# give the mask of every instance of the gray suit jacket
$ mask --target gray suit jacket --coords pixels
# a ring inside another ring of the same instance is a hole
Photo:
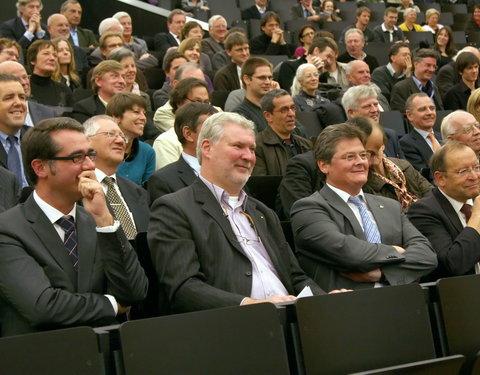
[[[15,175],[11,172],[5,168],[0,167],[0,213],[16,205],[18,201],[18,197],[19,187],[17,179]]]
[[[173,311],[182,312],[231,306],[238,306],[244,298],[250,296],[252,285],[252,265],[238,241],[220,205],[210,190],[201,180],[197,179],[192,185],[176,192],[157,199],[152,206],[152,214],[147,236],[154,266],[158,274],[160,285],[165,288]],[[281,281],[289,293],[297,295],[305,286],[310,285],[314,295],[324,293],[300,268],[297,261],[284,237],[279,220],[275,213],[259,201],[248,197],[245,210],[251,217],[263,244]]]
[[[414,282],[437,267],[437,259],[428,241],[408,220],[398,202],[387,198],[365,194],[368,206],[374,217],[381,235],[382,244],[368,243],[363,230],[350,207],[326,185],[319,191],[293,204],[291,218],[299,260],[303,269],[326,291],[341,288],[356,289],[374,287],[374,282],[359,283],[341,275],[340,273],[367,272],[380,267],[387,282],[391,285],[400,285]],[[392,245],[402,246],[406,251],[403,255],[399,254]]]
[[[104,294],[113,295],[120,304],[127,306],[143,299],[146,295],[148,282],[133,250],[122,231],[111,233],[96,233],[94,219],[81,207],[77,206],[76,223],[79,263],[78,271],[74,269],[64,245],[54,227],[36,203],[32,195],[25,202],[0,215],[0,240],[2,247],[0,254],[0,309],[2,336],[20,334],[40,330],[61,328],[84,325],[104,325],[113,323],[115,316],[114,309]]]
[[[201,41],[202,47],[202,52],[206,54],[211,58],[215,53],[224,51],[224,48],[215,40],[211,37],[207,37],[209,38],[206,38]]]
[[[33,101],[28,101],[28,105],[29,113],[31,117],[34,124],[34,125],[38,124],[41,120],[52,118],[58,116],[62,114],[56,112],[53,108]]]

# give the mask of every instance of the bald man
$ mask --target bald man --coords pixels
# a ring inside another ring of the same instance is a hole
[[[52,108],[36,102],[28,100],[31,94],[30,83],[26,70],[20,63],[13,61],[7,61],[0,63],[0,74],[9,74],[14,76],[19,79],[27,97],[27,114],[25,120],[25,124],[32,127],[42,120],[58,116],[59,114]]]

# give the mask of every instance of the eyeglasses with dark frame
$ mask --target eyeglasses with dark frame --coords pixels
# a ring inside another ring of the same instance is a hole
[[[93,150],[89,150],[89,151],[85,153],[81,152],[73,154],[69,156],[57,156],[49,158],[48,160],[63,160],[67,161],[69,160],[73,162],[75,164],[80,164],[84,162],[87,156],[90,160],[95,161],[97,157],[97,152]]]

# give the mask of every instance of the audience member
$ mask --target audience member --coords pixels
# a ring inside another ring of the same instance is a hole
[[[480,31],[480,3],[479,5],[478,3],[473,5],[473,9],[471,10],[472,14],[472,18],[465,24],[465,33],[467,36],[472,32],[476,32]]]
[[[393,43],[388,52],[389,64],[378,67],[374,70],[371,76],[371,80],[379,87],[382,94],[390,101],[390,96],[393,86],[400,81],[411,76],[411,72],[412,64],[410,48],[408,43],[404,42]]]
[[[0,38],[0,63],[7,61],[13,61],[18,62],[22,53],[20,45],[15,41],[8,38]]]
[[[438,268],[426,277],[426,281],[435,281],[440,278],[479,273],[478,263],[480,259],[479,234],[480,229],[479,182],[480,167],[477,154],[469,147],[462,143],[449,141],[434,154],[431,160],[431,167],[437,187],[431,194],[413,204],[408,211],[408,216],[412,223],[427,237],[438,257]]]
[[[291,218],[299,262],[321,287],[328,291],[337,288],[359,289],[380,286],[409,284],[415,282],[422,276],[433,270],[437,265],[436,257],[428,241],[406,218],[399,203],[387,198],[366,194],[361,190],[368,178],[368,162],[371,156],[365,149],[365,134],[355,126],[350,124],[341,124],[324,129],[318,138],[315,149],[315,154],[319,168],[326,176],[326,186],[309,197],[297,201],[292,207]]]
[[[257,55],[285,55],[289,56],[293,55],[293,51],[291,51],[290,47],[287,43],[284,36],[284,30],[280,28],[280,19],[277,13],[270,11],[265,13],[261,20],[261,34],[258,36],[250,40],[250,49],[252,54]]]
[[[268,125],[267,127],[256,135],[256,146],[255,150],[256,160],[255,166],[253,170],[253,175],[274,175],[278,176],[284,174],[288,159],[294,156],[305,152],[311,149],[312,145],[310,141],[294,133],[296,126],[296,111],[297,109],[291,96],[284,89],[275,89],[266,93],[261,100],[261,108]]]
[[[403,31],[396,26],[398,18],[398,9],[391,7],[386,7],[384,14],[384,22],[381,24],[376,26],[373,30],[375,41],[387,43],[392,43],[398,41],[404,41],[404,36]]]
[[[188,12],[193,12],[197,10],[201,10],[206,11],[211,10],[209,9],[207,0],[182,0],[181,3],[181,7],[183,11]]]
[[[443,110],[443,102],[439,91],[432,79],[435,73],[437,65],[437,53],[430,49],[420,49],[413,55],[413,75],[395,84],[392,90],[390,104],[392,110],[398,110],[402,112],[405,112],[407,98],[414,93],[424,92],[431,98],[432,98],[437,110]]]
[[[420,10],[418,6],[414,4],[415,3],[411,0],[399,0],[400,6],[397,7],[397,10],[403,15],[404,15],[404,11],[411,8],[415,9],[417,13],[420,13]],[[389,0],[389,3],[392,3],[396,1]]]
[[[478,88],[479,68],[480,60],[473,53],[465,52],[460,55],[456,60],[456,68],[461,77],[460,82],[453,86],[445,95],[445,109],[451,110],[455,110],[459,109],[466,110],[469,97],[470,97],[471,92]]]
[[[92,50],[99,45],[93,32],[93,31],[79,26],[81,22],[82,12],[82,8],[80,2],[77,0],[67,0],[61,4],[60,13],[64,15],[67,19],[69,23],[70,27],[70,43],[75,46],[80,47],[87,50]]]
[[[469,99],[467,103],[467,111],[474,116],[477,121],[480,122],[480,89],[475,89],[471,94]]]
[[[335,9],[335,4],[333,0],[326,0],[321,3],[321,8],[324,18],[323,22],[335,22],[342,21],[342,18],[338,16],[338,14],[339,10]]]
[[[310,24],[305,24],[298,30],[297,37],[301,45],[296,48],[294,53],[294,57],[299,58],[306,55],[313,41],[315,35],[315,31],[314,27]]]
[[[404,22],[398,26],[402,31],[407,32],[412,32],[410,31],[418,32],[422,32],[424,31],[421,25],[415,23],[417,19],[417,11],[415,8],[411,7],[412,8],[408,8],[403,11],[403,16]]]
[[[453,32],[451,28],[446,26],[441,29],[435,34],[435,42],[433,48],[436,51],[440,54],[440,58],[438,62],[438,66],[437,71],[443,66],[447,64],[452,61],[453,56],[457,53],[456,47],[453,38]]]
[[[210,104],[193,102],[187,103],[176,111],[174,128],[177,142],[180,142],[182,150],[179,159],[161,168],[152,174],[147,185],[152,202],[164,195],[172,193],[192,184],[200,172],[200,165],[198,161],[196,152],[198,136],[204,121],[210,116],[218,111]]]
[[[205,79],[209,85],[209,91],[213,91],[213,84],[208,76],[212,74],[212,68],[210,60],[207,55],[202,53],[202,46],[200,40],[193,38],[189,38],[182,40],[177,50],[187,58],[187,61],[198,64],[204,73],[205,75]],[[200,57],[203,55],[203,58]],[[168,51],[167,54],[168,57]]]
[[[100,182],[105,193],[106,200],[112,209],[114,217],[118,220],[126,236],[130,240],[134,240],[138,232],[147,232],[149,217],[149,195],[146,190],[129,180],[117,174],[118,169],[124,159],[127,139],[113,118],[106,115],[98,115],[91,118],[84,123],[85,135],[89,138],[90,145],[97,154],[95,162],[95,172],[96,180]]]
[[[285,239],[277,216],[262,203],[246,195],[242,189],[251,173],[255,163],[255,135],[253,123],[236,114],[228,113],[218,113],[208,118],[204,123],[198,139],[197,155],[201,166],[200,176],[191,186],[157,199],[152,208],[152,215],[147,236],[159,282],[164,286],[173,312],[182,312],[264,302],[276,303],[295,300],[295,296],[308,284],[315,295],[324,293],[301,270]],[[222,262],[210,262],[212,255],[217,254],[220,248]],[[227,218],[230,225],[218,225]]]
[[[184,12],[180,9],[173,9],[167,18],[167,23],[168,33],[163,32],[155,34],[154,39],[154,47],[156,51],[159,51],[160,55],[161,62],[165,54],[169,47],[176,46],[180,45],[180,37],[181,31],[183,27],[186,22],[186,17]]]
[[[313,23],[317,23],[319,26],[323,25],[324,20],[325,16],[324,12],[319,8],[313,6],[313,0],[298,0],[298,5],[293,6],[291,9],[291,14],[293,19],[304,19],[309,22]]]
[[[364,36],[364,40],[368,43],[374,41],[375,36],[372,30],[368,26],[371,16],[371,11],[367,6],[362,6],[356,9],[356,21],[353,25],[349,26],[342,32],[342,36],[340,37],[340,41],[344,43],[344,38],[346,31],[352,28],[358,29],[362,31]]]
[[[319,83],[319,74],[317,68],[312,64],[307,63],[299,66],[298,68],[290,91],[298,111],[315,111],[319,106],[329,102],[329,100],[323,97],[318,87]]]
[[[131,44],[135,44],[141,48],[141,55],[148,53],[148,48],[145,40],[133,35],[132,19],[128,13],[122,11],[114,14],[113,17],[119,21],[123,28],[123,38],[127,49]]]
[[[55,70],[51,76],[52,80],[62,83],[69,87],[72,92],[77,88],[82,86],[80,77],[77,72],[75,66],[74,52],[72,47],[66,38],[60,38],[62,37],[51,40],[57,52],[57,62]]]
[[[424,31],[428,31],[434,33],[432,34],[436,34],[440,29],[444,27],[444,26],[438,23],[438,22],[440,18],[440,13],[437,9],[433,8],[429,8],[425,13],[425,25],[423,26],[422,27]]]
[[[96,180],[94,172],[96,153],[90,146],[82,125],[70,118],[56,118],[43,121],[29,131],[25,138],[23,150],[26,173],[35,187],[33,194],[22,204],[0,216],[2,245],[0,268],[1,283],[2,336],[15,335],[42,330],[76,326],[113,324],[116,316],[127,313],[131,304],[146,297],[148,281],[133,249],[116,221],[109,212],[101,185]],[[81,199],[84,207],[76,204]]]
[[[365,46],[365,40],[363,34],[361,30],[355,28],[351,28],[345,32],[345,39],[346,51],[337,58],[337,61],[344,63],[348,63],[354,60],[361,60],[368,64],[371,72],[379,65],[377,60],[374,56],[368,55],[363,50]]]
[[[474,151],[480,158],[480,125],[474,116],[470,113],[457,109],[442,119],[441,130],[443,140],[452,140],[464,143],[474,150]]]
[[[406,112],[406,116],[412,127],[411,131],[400,139],[400,144],[407,160],[419,171],[428,168],[428,163],[432,154],[440,147],[441,135],[433,130],[436,119],[436,108],[431,98],[426,93],[420,92],[412,94],[408,97],[405,104]]]
[[[223,16],[219,15],[215,15],[210,18],[208,22],[209,28],[209,37],[202,40],[202,49],[211,59],[215,53],[220,52],[224,50],[223,44],[226,37],[227,31],[227,21]]]
[[[49,39],[46,25],[41,22],[42,18],[40,13],[43,7],[42,0],[17,0],[16,5],[18,17],[6,21],[0,24],[0,37],[8,38],[17,41],[24,51],[36,40],[45,40]]]
[[[264,16],[267,11],[272,11],[269,0],[254,0],[255,4],[243,10],[242,9],[241,16],[242,20],[246,20],[247,21],[251,19],[260,19]]]
[[[126,138],[126,146],[124,160],[119,166],[117,170],[118,175],[126,178],[134,182],[139,185],[143,185],[155,170],[155,153],[152,147],[146,143],[137,139],[143,135],[146,122],[146,104],[144,99],[136,94],[121,92],[112,97],[106,107],[106,114],[114,118]]]
[[[168,102],[173,85],[174,78],[177,70],[180,66],[187,62],[186,57],[182,54],[178,52],[173,52],[166,57],[163,64],[163,69],[165,73],[166,78],[164,83],[161,89],[156,90],[153,94],[152,99],[153,97],[154,111]],[[196,66],[195,69],[199,69]]]

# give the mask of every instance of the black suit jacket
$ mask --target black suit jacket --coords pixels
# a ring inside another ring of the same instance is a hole
[[[474,274],[474,264],[480,261],[480,234],[473,228],[463,226],[457,214],[450,203],[437,187],[426,196],[411,205],[408,212],[408,216],[410,220],[430,241],[434,250],[437,254],[439,264],[437,269],[425,278],[428,281],[435,281],[439,278],[469,274]]]
[[[297,6],[293,6],[291,9],[292,18],[295,19],[301,18],[305,18],[304,12],[303,9],[301,5],[295,5]],[[318,15],[321,11],[319,8],[315,7],[314,6],[314,10],[315,10]]]
[[[411,132],[403,136],[400,140],[400,144],[403,151],[407,160],[419,171],[423,168],[429,168],[429,160],[433,152],[432,150],[425,140],[417,131],[413,130]],[[436,138],[439,143],[441,142],[441,136],[439,132],[434,132]]]
[[[257,19],[261,19],[262,17],[255,4],[250,7],[245,9],[241,12],[241,16],[242,20]],[[268,2],[266,8],[266,12],[272,10],[271,7],[270,2]]]
[[[232,62],[226,66],[221,69],[216,73],[213,81],[214,87],[216,91],[232,91],[241,88],[239,78],[237,71],[237,65]]]
[[[11,172],[5,168],[0,167],[0,213],[16,205],[18,201],[19,185],[16,176]]]
[[[220,205],[210,190],[201,180],[197,179],[191,186],[157,199],[152,206],[152,214],[147,236],[154,264],[161,284],[165,289],[173,310],[177,312],[182,312],[239,305],[244,298],[251,295],[252,281],[252,265],[238,241]],[[279,220],[275,213],[262,203],[249,197],[247,201],[245,210],[251,217],[263,244],[281,281],[289,293],[296,295],[309,284],[314,294],[323,294],[322,290],[304,274],[284,237]]]
[[[412,77],[409,77],[397,83],[393,86],[391,95],[390,104],[391,110],[397,110],[405,113],[405,104],[407,99],[411,94],[420,92],[417,86]],[[437,111],[444,109],[442,99],[438,87],[433,83],[434,90],[434,94],[433,99]]]
[[[179,45],[174,37],[168,32],[167,33],[161,32],[163,33],[159,33],[155,34],[154,39],[154,48],[155,50],[160,52],[160,56],[159,61],[162,61],[168,48],[172,47],[177,46]]]
[[[105,325],[114,322],[115,315],[113,307],[104,294],[113,295],[118,302],[126,306],[143,299],[146,295],[148,282],[133,250],[122,231],[111,233],[97,233],[93,219],[82,207],[77,206],[75,225],[77,233],[79,264],[76,272],[61,239],[53,226],[35,201],[32,194],[25,202],[0,215],[0,240],[2,247],[0,254],[0,314],[2,318],[2,336],[26,333],[41,330],[83,325]]]
[[[93,95],[75,103],[72,110],[71,117],[82,123],[91,117],[97,115],[105,114],[105,107],[98,97],[98,95]]]
[[[149,208],[150,204],[150,200],[148,192],[142,187],[128,179],[118,175],[117,174],[116,178],[119,189],[123,197],[133,216],[137,232],[146,232],[148,227],[149,218],[150,212]]]
[[[16,40],[25,51],[30,45],[30,44],[39,39],[35,36],[30,42],[24,35],[26,31],[25,27],[20,17],[16,17],[16,18],[8,20],[0,24],[0,37],[5,37],[11,39]],[[42,23],[42,28],[45,32],[45,35],[43,39],[49,40],[49,34],[47,30],[47,25]]]
[[[151,175],[147,185],[148,191],[150,195],[152,203],[158,198],[164,195],[172,193],[177,191],[192,184],[196,178],[196,176],[193,170],[184,159],[181,155],[179,160],[164,167],[156,171]]]

